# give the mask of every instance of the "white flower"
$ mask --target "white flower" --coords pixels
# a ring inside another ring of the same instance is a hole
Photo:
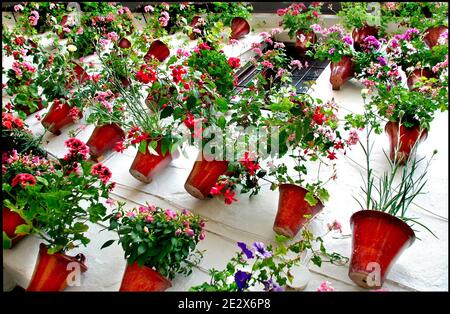
[[[361,92],[362,95],[367,95],[369,92],[369,90],[365,88],[366,89],[362,89]]]
[[[74,52],[77,51],[77,47],[74,45],[70,44],[67,46],[67,50],[70,52]]]

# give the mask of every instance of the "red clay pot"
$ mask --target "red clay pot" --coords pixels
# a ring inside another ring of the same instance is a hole
[[[92,159],[96,159],[104,154],[108,151],[114,148],[117,143],[123,141],[125,138],[125,133],[117,124],[113,123],[111,124],[107,124],[96,127],[90,137],[86,144],[90,150],[90,155]]]
[[[424,34],[425,34],[423,38],[424,42],[431,48],[437,45],[438,45],[438,40],[442,33],[443,33],[449,29],[445,26],[438,26],[436,27],[431,27],[426,30]]]
[[[352,36],[354,44],[353,45],[356,51],[361,51],[361,45],[363,44],[365,37],[370,36],[378,37],[378,28],[373,26],[369,26],[367,25],[360,28],[355,28],[352,32]]]
[[[121,283],[120,292],[144,291],[151,292],[164,291],[172,286],[171,282],[167,279],[154,270],[147,266],[139,267],[136,262],[130,265],[128,263]]]
[[[159,40],[154,40],[156,41],[153,41],[147,53],[144,57],[144,59],[146,62],[150,61],[151,57],[153,57],[157,59],[161,62],[163,62],[170,55],[170,51],[167,45],[163,43],[163,42]]]
[[[51,255],[47,253],[47,248],[44,244],[40,244],[39,256],[34,271],[33,276],[29,285],[26,291],[63,291],[67,286],[67,278],[72,271],[74,271],[73,267],[69,266],[70,263],[77,263],[79,266],[82,273],[88,270],[84,263],[86,258],[83,254],[79,254],[76,256],[71,256],[61,253],[56,253]]]
[[[77,80],[79,84],[82,84],[88,80],[89,80],[89,76],[87,72],[84,69],[84,68],[77,63],[73,61],[70,61],[74,64],[73,73],[74,75],[71,77],[70,78],[66,84],[66,88],[69,89],[73,87],[74,85],[74,81]]]
[[[243,18],[239,17],[235,17],[231,22],[231,32],[232,30],[230,37],[232,39],[239,39],[243,37],[248,34],[249,34],[250,30],[250,26],[248,22]]]
[[[127,49],[131,47],[131,43],[127,38],[123,37],[123,39],[122,37],[118,43],[118,46],[123,49]]]
[[[2,216],[3,232],[5,232],[8,237],[12,240],[12,245],[14,245],[26,236],[27,235],[17,234],[15,232],[16,228],[21,225],[26,223],[24,219],[17,213],[12,211],[9,209],[4,207],[3,210]]]
[[[56,99],[43,119],[42,120],[42,125],[50,132],[56,135],[61,135],[61,129],[73,123],[74,123],[74,119],[69,115],[71,108],[67,103],[62,103]],[[80,112],[77,118],[82,118],[83,116],[82,112]]]
[[[189,176],[186,181],[184,186],[187,192],[196,198],[201,199],[206,199],[210,194],[211,188],[215,186],[215,184],[221,175],[223,175],[227,172],[228,166],[228,160],[218,161],[214,160],[208,161],[203,156],[201,160],[196,160]]]
[[[307,45],[308,43],[313,44],[317,43],[317,38],[316,34],[312,31],[306,30],[308,31],[299,30],[296,34],[296,42],[295,47],[300,56],[305,56],[306,52],[310,49]],[[302,41],[300,40],[302,34],[306,38]]]
[[[147,149],[145,154],[138,151],[129,171],[131,175],[140,181],[146,183],[150,183],[152,180],[154,175],[162,169],[166,167],[172,160],[172,156],[168,151],[163,157],[161,147],[161,141],[159,141],[155,150],[159,155],[154,155],[150,153]],[[147,148],[148,148],[148,141],[147,143]]]
[[[414,121],[415,125],[409,128],[402,124],[399,129],[399,122],[388,121],[385,127],[385,131],[388,135],[390,144],[390,158],[393,162],[395,161],[399,164],[405,164],[410,154],[412,149],[416,143],[418,144],[427,138],[428,130],[424,129],[420,133],[420,126],[418,121]],[[397,156],[395,156],[397,146],[399,146],[398,149]],[[400,143],[398,143],[398,139],[400,139]]]
[[[44,107],[40,98],[37,102],[37,109],[34,109],[32,112],[31,109],[27,106],[25,106],[17,104],[15,106],[15,110],[18,111],[20,111],[19,110],[23,112],[28,116],[34,113],[43,109]]]
[[[407,80],[407,85],[410,90],[413,90],[413,86],[420,81],[422,77],[429,78],[427,79],[436,77],[435,73],[430,70],[431,69],[425,68],[423,69],[416,69],[409,74]]]
[[[398,218],[384,212],[372,210],[362,210],[353,214],[350,219],[351,227],[353,231],[352,248],[352,252],[349,270],[349,277],[359,286],[365,288],[380,289],[391,267],[406,248],[407,248],[415,241],[415,235],[413,230],[403,221]]]
[[[315,206],[312,206],[304,199],[308,191],[304,188],[293,184],[282,184],[279,188],[280,193],[279,197],[278,210],[273,228],[276,233],[289,237],[294,237],[307,221],[311,220],[314,216],[320,212],[324,206],[319,199]],[[310,218],[305,217],[305,215],[310,215]]]
[[[337,63],[332,62],[330,66],[331,71],[330,78],[330,82],[332,85],[333,90],[340,90],[340,87],[348,80],[353,77],[354,73],[354,65],[352,60],[350,56],[343,56],[341,60]]]

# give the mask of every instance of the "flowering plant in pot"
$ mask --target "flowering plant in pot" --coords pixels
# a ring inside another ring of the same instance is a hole
[[[2,145],[1,150],[2,154],[10,152],[14,150],[20,153],[28,153],[32,152],[36,155],[45,157],[46,153],[41,144],[41,137],[38,137],[32,134],[31,130],[29,130],[21,118],[16,117],[12,114],[8,112],[2,112]]]
[[[370,4],[362,2],[341,2],[341,10],[336,14],[342,18],[342,23],[345,28],[352,31],[352,37],[355,50],[360,50],[362,42],[366,36],[372,36],[377,37],[380,30],[383,34],[388,20],[382,17],[377,16],[377,11],[373,15],[370,11]],[[374,10],[373,6],[371,10]]]
[[[163,291],[171,287],[171,280],[178,274],[189,276],[192,272],[192,268],[200,262],[203,254],[195,248],[199,242],[205,238],[205,233],[203,229],[205,225],[205,221],[197,215],[185,209],[179,212],[146,204],[148,205],[124,211],[123,206],[119,206],[106,218],[109,222],[109,230],[117,231],[119,238],[118,243],[122,245],[127,264],[119,291]],[[101,248],[109,247],[116,240],[109,240]]]
[[[207,11],[214,14],[208,14],[207,18],[211,23],[220,22],[227,26],[231,26],[232,20],[237,17],[247,20],[250,16],[253,9],[252,4],[247,2],[212,2],[207,4]]]
[[[327,182],[336,178],[334,161],[337,157],[337,153],[354,144],[357,139],[357,135],[354,131],[350,132],[349,139],[344,139],[338,127],[337,113],[337,107],[333,100],[325,103],[306,94],[292,95],[287,88],[286,93],[278,93],[269,97],[270,102],[268,106],[271,110],[271,115],[267,118],[269,123],[272,127],[277,126],[279,131],[279,147],[277,156],[278,160],[286,154],[292,160],[269,165],[268,175],[276,178],[272,184],[271,189],[279,188],[280,194],[278,211],[274,226],[274,231],[289,237],[294,237],[307,220],[319,212],[323,206],[323,202],[328,200],[329,195],[324,186]],[[321,166],[327,166],[333,169],[330,178],[324,181],[320,178]],[[312,178],[308,170],[308,162],[318,165],[316,178]],[[291,167],[298,174],[294,177],[288,171]]]
[[[32,278],[27,291],[61,291],[68,285],[68,277],[73,267],[82,272],[86,271],[85,258],[81,253],[74,257],[65,254],[69,251],[83,245],[87,245],[90,241],[85,234],[89,227],[86,222],[96,223],[106,215],[106,208],[103,204],[103,199],[107,199],[115,183],[108,183],[112,175],[108,168],[100,164],[93,165],[86,161],[88,150],[84,143],[75,138],[70,138],[64,144],[70,149],[63,158],[51,163],[46,171],[37,171],[33,174],[25,172],[17,174],[10,183],[4,183],[3,188],[8,198],[4,205],[21,216],[27,222],[26,227],[21,229],[25,234],[33,233],[40,237],[43,241],[40,247],[38,261]],[[39,159],[32,158],[31,162],[40,166],[43,162]]]
[[[61,134],[61,129],[81,118],[83,109],[87,104],[87,99],[92,98],[97,89],[96,83],[91,78],[83,67],[77,63],[71,60],[70,52],[66,53],[55,53],[63,48],[56,43],[55,52],[50,52],[39,49],[34,56],[34,63],[38,65],[36,82],[42,89],[42,93],[48,102],[54,102],[41,122],[47,130],[57,135]]]
[[[359,128],[364,127],[365,123],[370,123],[375,129],[376,133],[381,133],[382,129],[380,125],[382,121],[380,117],[387,119],[385,130],[389,136],[390,144],[390,155],[391,160],[401,164],[406,162],[414,146],[419,142],[425,139],[430,128],[430,124],[433,119],[436,112],[448,110],[448,91],[447,87],[435,87],[429,86],[419,90],[410,91],[408,88],[398,85],[394,86],[379,83],[376,89],[377,93],[371,97],[365,106],[367,111],[370,112],[371,120],[363,119],[363,115],[354,114],[346,116],[347,124]],[[366,98],[365,94],[362,95]]]
[[[280,26],[287,30],[291,39],[295,34],[296,42],[296,48],[300,55],[304,56],[308,48],[316,43],[317,37],[313,30],[311,29],[311,25],[318,24],[320,20],[319,16],[322,3],[314,2],[307,7],[304,3],[292,4],[287,9],[279,9],[277,12],[278,16],[282,16],[282,21]]]
[[[313,25],[312,27],[317,33],[321,33],[323,35],[316,44],[313,51],[308,51],[306,54],[320,60],[330,60],[331,62],[330,69],[331,67],[330,82],[334,90],[339,90],[342,85],[349,79],[353,77],[354,73],[354,66],[352,58],[354,50],[352,46],[353,42],[352,38],[348,35],[346,35],[342,26],[337,24],[329,28],[323,29],[318,25]]]
[[[191,287],[191,291],[211,292],[216,291],[260,291],[275,292],[301,289],[304,287],[296,287],[297,282],[301,282],[301,278],[296,278],[295,268],[303,265],[308,254],[310,254],[310,260],[316,265],[320,267],[324,262],[340,265],[347,263],[348,259],[336,252],[328,253],[323,243],[323,238],[326,234],[322,236],[314,236],[309,230],[304,229],[300,240],[288,243],[286,236],[276,235],[276,245],[271,244],[267,245],[261,242],[255,242],[250,246],[243,242],[237,242],[237,245],[241,250],[228,262],[225,269],[221,270],[213,268],[208,270],[211,277],[211,279],[207,282]]]
[[[373,131],[373,127],[369,125],[366,129],[367,133],[365,143],[360,143],[366,157],[366,172],[365,185],[361,187],[364,197],[361,201],[356,199],[361,207],[360,211],[355,212],[349,220],[353,231],[352,252],[349,270],[349,277],[359,286],[364,288],[377,289],[381,287],[392,266],[406,248],[412,245],[416,237],[415,232],[412,228],[416,225],[420,226],[432,233],[427,227],[418,221],[416,217],[408,216],[408,210],[415,198],[420,194],[424,194],[423,189],[427,181],[425,175],[432,159],[436,152],[434,151],[432,156],[423,169],[419,170],[425,157],[417,160],[414,153],[407,160],[405,167],[401,168],[398,163],[389,161],[389,170],[383,173],[377,181],[370,161],[370,157],[373,146],[370,142],[370,136]],[[366,112],[364,119],[371,119]],[[395,180],[396,175],[400,177],[400,181]]]

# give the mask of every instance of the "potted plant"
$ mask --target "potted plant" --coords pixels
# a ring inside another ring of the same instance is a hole
[[[300,56],[304,56],[309,47],[313,45],[317,42],[317,36],[311,28],[311,25],[318,24],[321,7],[322,3],[314,2],[307,7],[303,3],[291,4],[287,9],[279,9],[277,12],[278,16],[282,16],[282,20],[281,25],[288,30],[288,34],[292,39],[295,34],[296,42],[295,46]]]
[[[119,291],[163,291],[171,287],[171,281],[177,274],[190,275],[193,267],[199,263],[202,257],[201,251],[195,250],[198,243],[205,238],[204,227],[206,222],[198,216],[185,209],[181,212],[176,212],[170,209],[165,209],[147,204],[147,206],[125,210],[120,205],[106,218],[109,222],[109,230],[117,231],[119,238],[118,242],[122,246],[127,263]],[[101,248],[107,247],[115,242],[115,240],[109,240]]]
[[[316,59],[323,60],[327,59],[331,61],[330,69],[331,68],[330,80],[333,90],[340,90],[341,86],[354,75],[354,64],[352,59],[353,53],[353,46],[352,48],[353,41],[351,37],[345,34],[343,28],[337,24],[327,29],[321,29],[320,26],[316,27],[316,31],[320,32],[323,36],[316,44],[314,48],[314,52],[310,51],[306,53],[310,56],[314,56]]]
[[[362,2],[341,2],[341,10],[336,14],[342,18],[342,23],[347,30],[352,30],[352,37],[355,50],[357,51],[361,50],[361,46],[366,36],[372,36],[377,37],[379,32],[379,28],[377,22],[380,23],[383,30],[386,26],[386,21],[383,19],[378,20],[376,14],[372,14],[368,12],[369,8],[369,4]]]
[[[349,276],[359,287],[374,289],[380,289],[392,266],[405,249],[412,245],[416,237],[412,226],[417,225],[425,228],[432,233],[429,229],[414,218],[408,216],[408,208],[414,199],[421,194],[426,182],[425,175],[431,160],[426,165],[423,171],[418,173],[419,166],[425,157],[418,160],[412,155],[408,158],[405,166],[402,171],[398,163],[389,161],[389,171],[383,173],[377,183],[373,173],[373,169],[370,163],[370,157],[372,148],[369,138],[374,128],[368,126],[366,141],[361,144],[366,157],[366,180],[365,185],[362,189],[364,193],[364,199],[359,203],[362,210],[356,212],[350,217],[350,222],[353,233],[352,244],[352,252],[349,270]],[[401,184],[394,183],[396,175],[400,176]]]
[[[102,219],[106,213],[106,208],[102,203],[102,198],[108,198],[109,191],[114,187],[114,183],[108,183],[112,175],[108,168],[100,164],[93,165],[86,162],[88,150],[84,143],[75,138],[70,138],[64,144],[70,149],[65,156],[55,162],[51,162],[47,171],[30,173],[20,173],[14,177],[10,183],[3,183],[3,187],[8,196],[4,201],[4,206],[17,213],[25,220],[27,224],[18,228],[26,234],[33,233],[39,236],[45,242],[40,245],[38,260],[30,283],[27,289],[29,291],[61,291],[67,286],[68,282],[67,278],[71,272],[70,263],[82,272],[87,270],[84,257],[81,253],[74,257],[67,255],[68,251],[82,245],[87,245],[89,241],[85,234],[89,227],[86,222],[94,223]],[[33,165],[47,165],[44,161],[32,159]]]
[[[369,102],[366,105],[366,109],[370,112],[373,118],[371,122],[374,126],[377,133],[381,133],[380,120],[380,116],[388,120],[385,126],[385,130],[389,137],[390,145],[390,151],[389,155],[392,161],[403,165],[408,159],[413,147],[426,138],[432,121],[437,110],[444,111],[448,110],[447,96],[449,91],[444,87],[439,87],[430,86],[419,91],[411,91],[407,88],[400,86],[392,86],[380,83],[377,87],[377,93],[371,97]],[[348,115],[346,118],[349,123],[355,127],[363,128],[365,121],[361,115]]]
[[[304,229],[300,240],[289,243],[287,242],[288,238],[281,236],[276,236],[276,244],[271,244],[267,245],[261,242],[255,242],[250,246],[243,242],[237,242],[237,245],[240,249],[233,258],[230,259],[223,270],[219,270],[214,268],[209,269],[210,280],[190,288],[190,291],[203,292],[210,292],[225,291],[229,292],[246,291],[262,291],[271,292],[286,291],[295,289],[295,283],[302,279],[295,276],[294,268],[301,266],[304,262],[306,254],[310,253],[312,262],[319,267],[325,262],[329,262],[338,265],[343,265],[347,263],[347,258],[335,252],[328,253],[323,243],[323,238],[326,234],[322,236],[314,236],[309,229]]]

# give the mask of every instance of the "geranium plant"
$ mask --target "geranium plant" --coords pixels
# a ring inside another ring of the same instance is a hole
[[[345,33],[344,29],[338,23],[328,28],[323,29],[317,24],[310,27],[322,36],[314,47],[314,51],[308,51],[306,54],[320,60],[329,60],[335,63],[339,62],[345,56],[351,57],[353,54],[353,42],[352,37]]]
[[[279,9],[277,12],[278,16],[282,16],[282,26],[288,30],[288,35],[292,38],[296,32],[301,31],[305,31],[310,30],[311,25],[318,24],[320,20],[319,17],[321,13],[320,11],[322,4],[318,2],[314,2],[308,6],[302,3],[297,3],[291,4],[288,8],[284,9]]]
[[[387,20],[382,18],[377,12],[374,12],[376,7],[365,2],[341,2],[341,8],[337,15],[342,18],[342,23],[347,30],[351,30],[355,28],[361,28],[367,25],[378,26],[386,27]],[[368,12],[370,8],[373,12]]]
[[[282,291],[286,290],[287,286],[292,285],[295,278],[292,272],[292,268],[301,265],[306,254],[309,250],[312,255],[311,260],[314,264],[320,267],[323,262],[341,265],[346,263],[349,260],[336,252],[328,253],[323,243],[323,238],[326,234],[316,238],[308,229],[304,229],[302,233],[302,239],[293,243],[288,243],[284,236],[276,236],[277,245],[266,245],[261,242],[255,242],[250,246],[243,242],[236,243],[241,250],[227,264],[224,270],[210,269],[209,273],[211,277],[210,281],[191,287],[190,291],[201,291],[205,292],[216,291],[246,291],[260,289],[271,292]]]
[[[190,275],[193,267],[199,263],[202,257],[202,253],[196,249],[197,244],[206,237],[203,229],[205,225],[205,221],[197,215],[185,209],[179,212],[147,204],[148,205],[124,211],[123,206],[119,206],[106,218],[109,222],[109,230],[118,231],[119,241],[124,251],[125,257],[129,265],[136,263],[141,267],[146,266],[155,270],[163,276],[173,279],[178,274]],[[104,244],[102,248],[108,247],[116,241],[110,240]]]

